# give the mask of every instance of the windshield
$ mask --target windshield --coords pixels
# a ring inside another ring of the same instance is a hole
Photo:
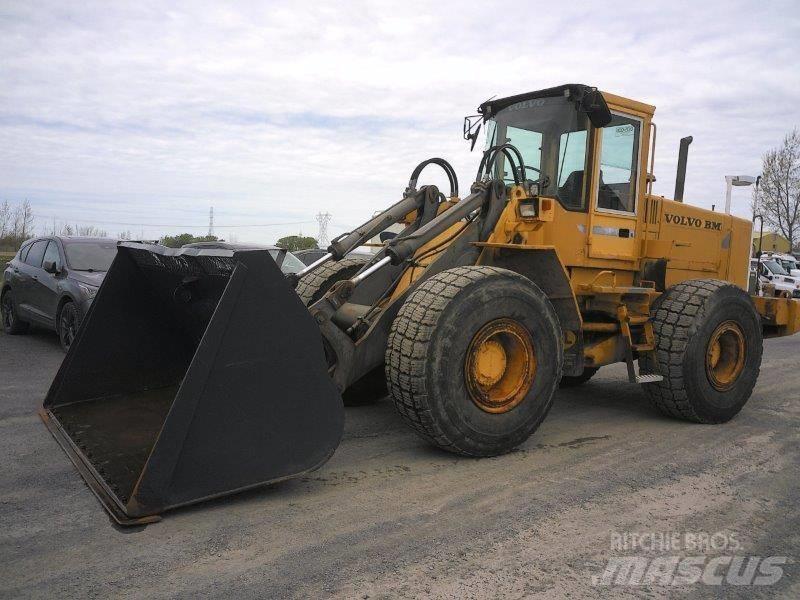
[[[799,268],[797,262],[795,261],[790,260],[786,259],[784,259],[780,261],[781,266],[787,271],[796,270]]]
[[[68,266],[72,269],[82,271],[108,271],[109,268],[116,254],[117,248],[116,242],[111,241],[107,242],[96,241],[92,242],[68,242],[64,244],[65,252]]]
[[[303,262],[290,252],[286,251],[282,262],[280,266],[281,270],[285,273],[296,273],[303,269],[305,266]],[[269,250],[270,254],[277,263],[278,257],[280,250]]]
[[[556,197],[565,208],[572,210],[583,210],[587,204],[583,187],[588,135],[588,118],[576,110],[575,105],[565,97],[533,99],[517,103],[500,111],[487,122],[487,147],[509,142],[522,152],[526,167],[525,178],[538,182],[541,194]],[[508,184],[513,183],[513,173],[505,158],[498,160],[496,176],[501,177]]]
[[[778,275],[788,275],[787,271],[776,261],[774,260],[764,261],[765,267],[772,273]]]

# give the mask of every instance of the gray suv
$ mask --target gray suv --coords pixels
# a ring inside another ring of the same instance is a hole
[[[113,239],[52,236],[39,238],[26,241],[12,260],[7,263],[0,291],[0,314],[4,331],[9,334],[24,334],[32,323],[52,329],[58,333],[63,349],[67,350],[73,341],[78,328],[116,254],[117,241]]]

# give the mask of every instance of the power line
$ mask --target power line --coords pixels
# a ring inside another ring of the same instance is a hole
[[[99,220],[96,219],[92,220],[56,217],[51,215],[46,215],[34,214],[34,217],[41,219],[52,220],[74,223],[84,223],[110,225],[116,225],[142,227],[171,228],[184,228],[205,229],[208,225],[169,224],[155,223],[129,222],[122,222]],[[298,225],[314,223],[315,221],[309,220],[304,221],[267,223],[243,224],[237,224],[227,225],[213,224],[213,228],[239,228],[262,227],[268,227],[290,225]]]

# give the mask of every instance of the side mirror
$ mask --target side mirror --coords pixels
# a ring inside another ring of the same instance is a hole
[[[43,269],[48,273],[53,274],[57,274],[58,270],[54,261],[48,260],[49,261],[44,261],[43,265]]]
[[[464,139],[470,142],[470,151],[474,150],[481,128],[482,120],[483,119],[482,115],[465,116],[464,120],[463,131]]]

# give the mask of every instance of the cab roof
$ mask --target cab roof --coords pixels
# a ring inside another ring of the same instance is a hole
[[[596,88],[583,84],[566,84],[558,86],[544,89],[515,95],[503,98],[489,100],[481,104],[478,109],[479,113],[488,118],[507,107],[526,100],[542,98],[567,96],[580,99],[590,92],[596,91]]]
[[[478,111],[485,119],[490,118],[498,112],[516,103],[531,99],[560,97],[565,96],[573,99],[578,103],[592,103],[596,105],[600,99],[605,106],[586,106],[591,110],[598,113],[606,113],[609,104],[615,109],[629,110],[651,116],[655,113],[655,107],[651,105],[605,92],[600,92],[599,98],[594,94],[599,90],[595,87],[584,84],[571,83],[549,88],[533,91],[502,98],[488,100],[479,106]],[[590,118],[594,119],[590,113]]]

